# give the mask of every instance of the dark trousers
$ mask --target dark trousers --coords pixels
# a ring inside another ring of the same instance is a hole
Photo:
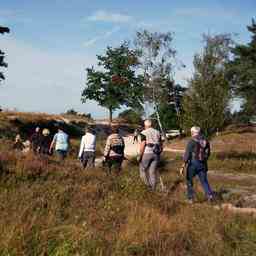
[[[91,151],[87,151],[83,152],[81,161],[84,168],[91,168],[95,167],[95,152]]]
[[[187,172],[187,193],[188,199],[193,199],[194,195],[193,182],[193,178],[197,175],[199,178],[201,184],[207,197],[210,198],[212,197],[212,193],[213,194],[208,181],[207,174],[207,166],[204,162],[196,160],[192,160],[188,167]]]
[[[61,150],[56,150],[56,152],[58,156],[58,158],[62,161],[66,158],[67,154],[67,151]]]
[[[108,172],[111,173],[113,169],[115,172],[120,173],[123,160],[123,156],[114,156],[116,157],[112,156],[114,157],[108,157],[107,161],[106,165],[107,163]]]

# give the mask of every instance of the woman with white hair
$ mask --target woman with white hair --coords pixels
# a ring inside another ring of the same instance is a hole
[[[198,176],[200,181],[208,200],[213,200],[213,193],[210,186],[208,182],[207,173],[207,161],[210,155],[210,145],[208,141],[201,135],[201,131],[200,127],[195,126],[191,128],[191,139],[188,143],[186,149],[183,159],[185,163],[182,170],[187,166],[187,171],[186,175],[187,181],[187,194],[189,202],[193,204],[194,195],[193,184],[193,180],[194,176]]]
[[[155,190],[157,185],[158,179],[158,172],[157,168],[160,160],[160,155],[162,152],[162,144],[160,132],[152,127],[152,122],[148,119],[144,121],[144,125],[145,129],[141,132],[141,140],[139,153],[138,160],[140,164],[140,176],[143,181],[151,190]]]

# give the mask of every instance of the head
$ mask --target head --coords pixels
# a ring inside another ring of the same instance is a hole
[[[15,140],[16,142],[21,141],[21,137],[20,134],[17,134],[15,138]]]
[[[144,125],[145,129],[151,128],[152,126],[152,121],[150,119],[146,119],[144,122]]]
[[[40,127],[36,127],[35,132],[39,133],[40,131]]]
[[[89,126],[85,128],[85,133],[89,133],[93,134],[93,132],[94,132],[92,127]]]
[[[194,138],[198,137],[200,135],[201,131],[200,127],[194,126],[191,128],[191,136]]]
[[[111,125],[111,131],[112,135],[114,133],[119,133],[119,126],[117,125]]]
[[[47,128],[43,129],[42,133],[44,136],[48,136],[50,133],[49,129],[45,129]]]

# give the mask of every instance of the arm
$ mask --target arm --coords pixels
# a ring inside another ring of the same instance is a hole
[[[106,144],[104,151],[104,157],[107,158],[109,156],[111,144],[111,140],[110,135],[107,139]]]
[[[193,143],[189,142],[186,147],[185,154],[184,152],[183,160],[184,162],[179,170],[179,173],[182,177],[184,174],[184,170],[187,168],[189,160],[191,159],[192,145],[192,144]]]
[[[81,158],[84,150],[85,142],[84,135],[81,140],[79,154],[78,153],[78,158]]]
[[[146,144],[146,136],[142,134],[141,135],[141,140],[139,148],[139,153],[137,161],[138,160],[139,163],[141,161],[145,150]]]
[[[55,134],[52,141],[50,145],[49,152],[52,152],[52,150],[56,141],[56,136],[58,135]]]

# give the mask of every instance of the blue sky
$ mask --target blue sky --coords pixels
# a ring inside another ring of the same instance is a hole
[[[0,7],[0,24],[10,27],[11,33],[0,37],[0,48],[7,53],[8,70],[4,70],[7,78],[0,87],[0,104],[6,108],[16,108],[22,111],[35,111],[55,113],[60,113],[72,108],[82,112],[91,112],[95,118],[103,117],[107,114],[106,110],[100,107],[94,102],[89,102],[81,105],[80,98],[82,89],[85,85],[86,76],[85,68],[96,63],[96,55],[104,52],[106,46],[117,46],[124,40],[133,40],[136,31],[145,28],[151,31],[171,31],[175,33],[174,47],[178,50],[177,58],[185,64],[186,68],[176,71],[175,79],[183,85],[193,72],[193,55],[202,48],[202,33],[234,33],[238,35],[234,38],[241,43],[249,42],[249,35],[246,29],[256,11],[256,0],[250,0],[203,0],[196,0],[192,1],[184,0],[160,0],[156,1],[142,0],[138,1],[94,0],[1,0]]]

